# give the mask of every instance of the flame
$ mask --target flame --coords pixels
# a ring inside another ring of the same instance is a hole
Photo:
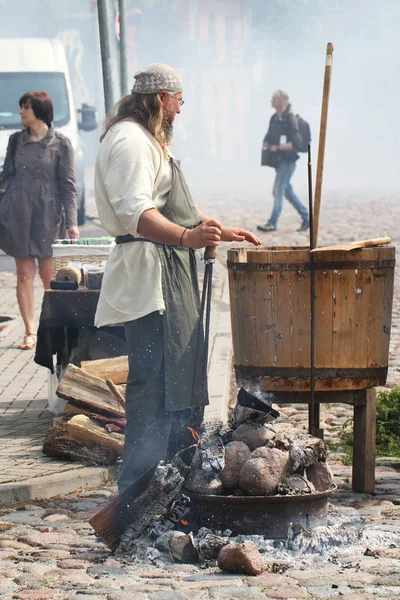
[[[183,524],[185,526],[189,525],[189,522],[183,519],[179,519],[181,520],[179,522]]]
[[[200,443],[200,439],[201,439],[199,435],[196,430],[190,427],[187,427],[187,428],[191,433],[193,438],[196,443],[197,447],[198,447]]]

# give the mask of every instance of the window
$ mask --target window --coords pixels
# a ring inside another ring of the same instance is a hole
[[[63,73],[39,72],[18,72],[16,73],[0,73],[0,129],[13,129],[21,127],[18,100],[26,93],[32,91],[42,91],[47,93],[50,97],[52,101],[54,110],[54,125],[57,127],[67,124],[70,120],[70,108],[65,77]]]

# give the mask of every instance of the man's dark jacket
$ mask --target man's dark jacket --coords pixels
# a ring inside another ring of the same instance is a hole
[[[263,143],[269,146],[279,146],[280,139],[282,135],[286,135],[287,143],[291,142],[293,146],[294,150],[272,152],[268,150],[262,150],[262,166],[270,166],[276,169],[281,161],[290,162],[295,162],[299,157],[296,150],[300,148],[302,144],[302,140],[300,134],[297,119],[292,110],[289,104],[287,108],[280,117],[276,112],[271,118],[268,131],[264,138]]]

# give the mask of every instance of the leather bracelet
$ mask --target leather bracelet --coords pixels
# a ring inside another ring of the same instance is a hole
[[[187,230],[187,228],[184,228],[184,229],[180,237],[179,244],[181,246],[183,246],[182,242],[183,236]]]

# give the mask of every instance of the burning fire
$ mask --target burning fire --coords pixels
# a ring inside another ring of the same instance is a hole
[[[185,526],[189,525],[189,522],[184,519],[180,519],[180,521],[179,522],[183,524]]]
[[[193,438],[196,443],[197,446],[199,446],[200,442],[200,437],[197,431],[190,427],[187,427],[187,428],[191,433]]]

